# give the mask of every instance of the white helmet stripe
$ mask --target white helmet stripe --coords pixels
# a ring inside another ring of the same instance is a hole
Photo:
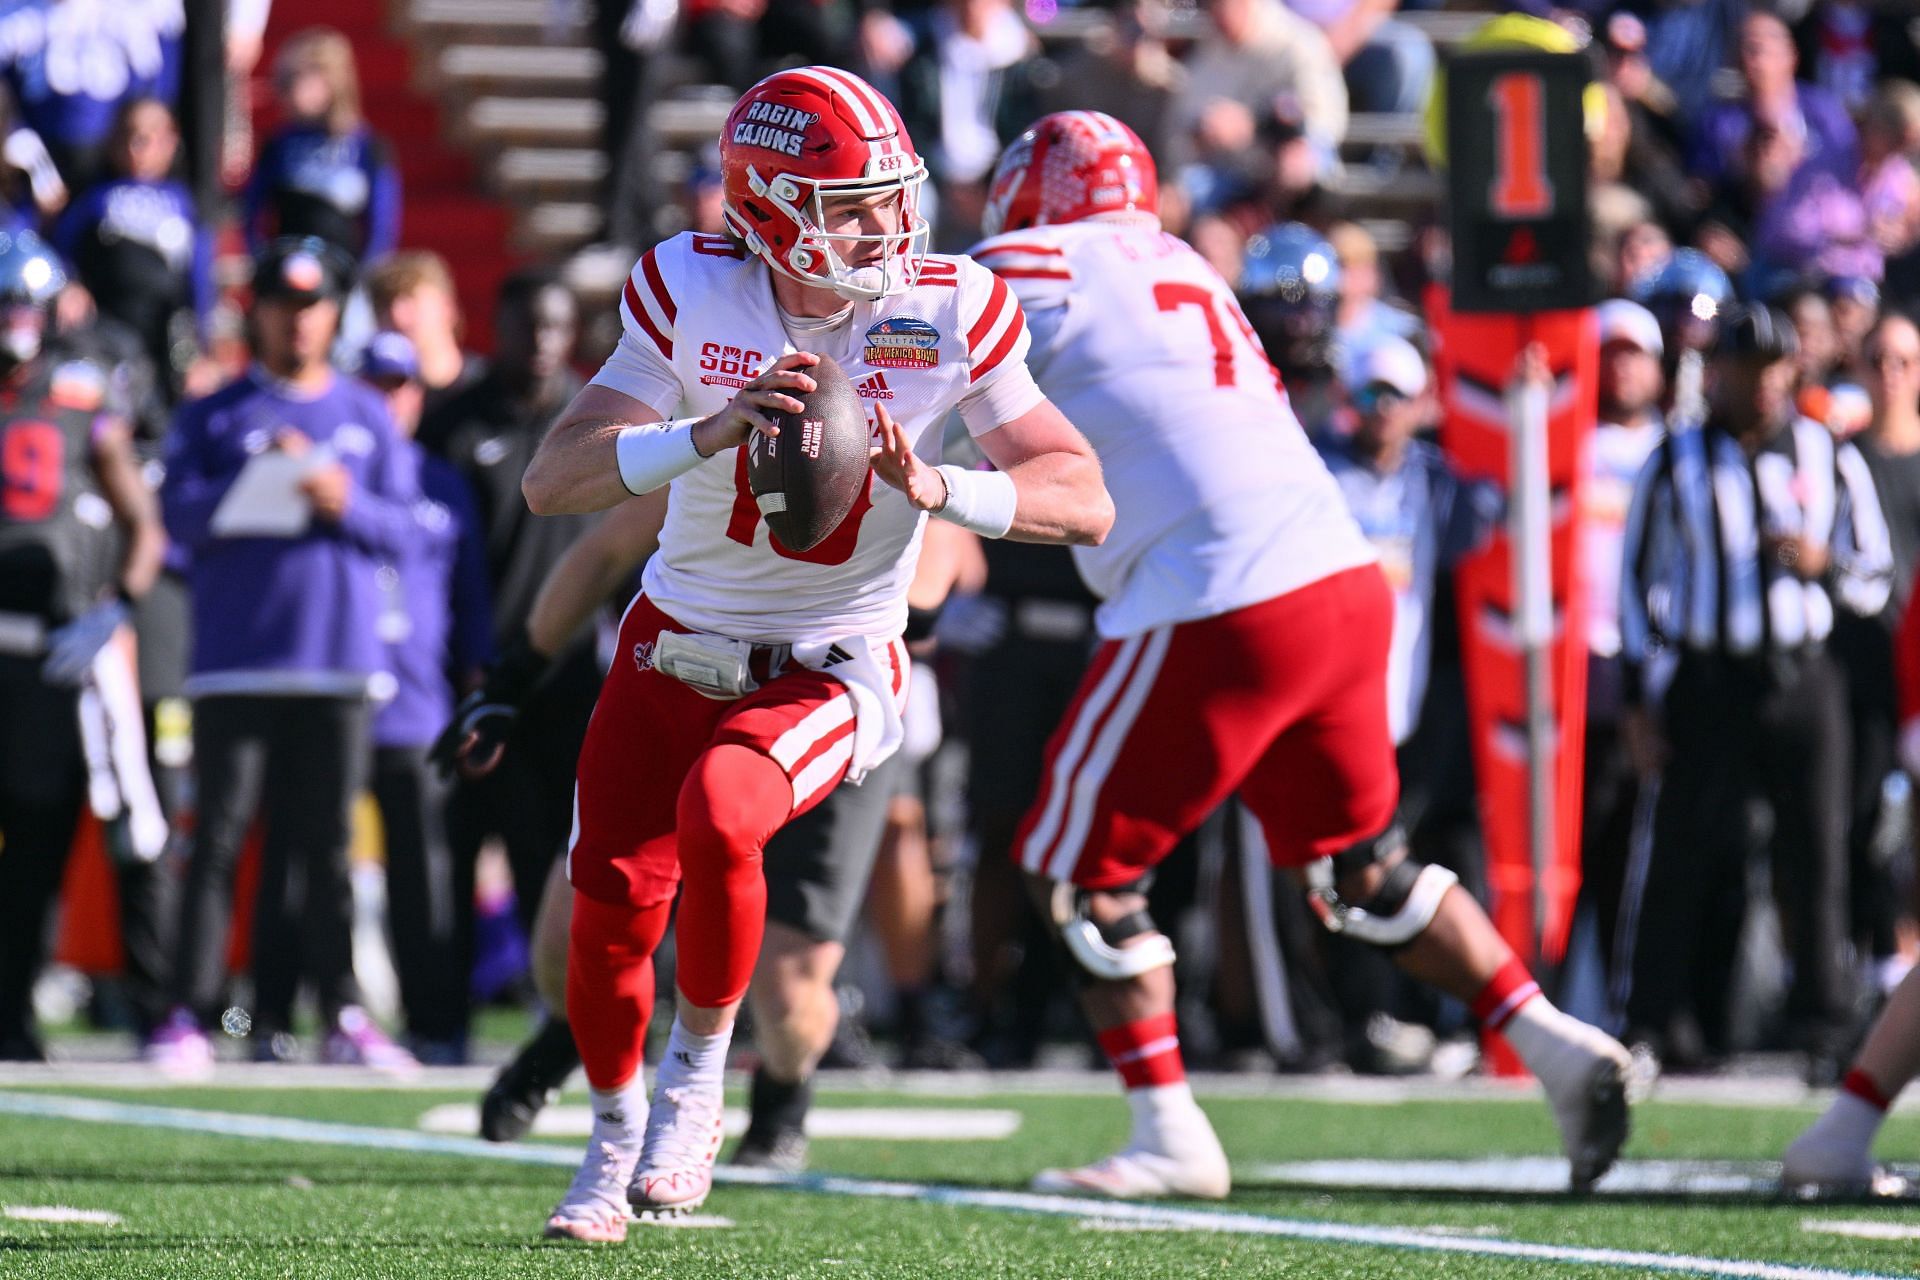
[[[836,93],[848,103],[856,118],[856,123],[863,132],[877,132],[878,128],[864,104],[855,99],[841,84],[824,73],[826,69],[818,67],[794,68],[784,74],[809,80],[824,89]]]
[[[829,69],[821,67],[805,67],[794,69],[787,74],[807,79],[838,95],[850,107],[863,134],[875,134],[883,131],[878,121],[874,119],[866,103],[858,98],[842,83],[827,73]]]
[[[828,66],[821,69],[831,76],[843,82],[851,93],[860,98],[872,114],[882,131],[893,129],[895,114],[889,101],[860,76],[840,68]]]
[[[804,69],[818,73],[837,84],[845,95],[853,102],[865,128],[873,134],[890,133],[894,130],[892,111],[883,98],[861,78],[837,68],[824,66],[818,66]]]

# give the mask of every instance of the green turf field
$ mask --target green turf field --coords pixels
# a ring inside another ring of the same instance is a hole
[[[1718,1273],[1802,1280],[1842,1272],[1920,1276],[1920,1204],[1799,1206],[1752,1195],[1700,1200],[1653,1192],[1581,1203],[1556,1194],[1396,1193],[1243,1187],[1225,1206],[1179,1205],[1193,1214],[1131,1221],[1035,1212],[1037,1200],[979,1193],[1016,1191],[1037,1166],[1103,1155],[1124,1136],[1125,1112],[1115,1099],[1086,1096],[909,1097],[868,1092],[822,1094],[821,1106],[998,1107],[1021,1114],[1013,1137],[989,1141],[815,1140],[814,1168],[873,1181],[802,1189],[722,1186],[709,1203],[705,1228],[637,1228],[623,1247],[543,1242],[538,1227],[570,1175],[568,1168],[435,1152],[398,1152],[0,1113],[0,1277],[299,1277],[942,1277],[1306,1276],[1615,1277],[1658,1273],[1650,1264],[1435,1251],[1445,1246],[1500,1250],[1504,1241],[1774,1264]],[[1224,1098],[1206,1102],[1237,1167],[1335,1157],[1473,1157],[1551,1153],[1554,1144],[1545,1110],[1529,1101],[1423,1101],[1384,1105]],[[12,1090],[0,1099],[70,1097],[387,1128],[412,1134],[426,1109],[472,1096],[411,1089]],[[1630,1157],[1751,1160],[1772,1158],[1812,1113],[1804,1109],[1723,1108],[1653,1102],[1640,1108]],[[1398,1245],[1276,1237],[1258,1232],[1320,1230],[1305,1223],[1408,1228]],[[1920,1116],[1891,1121],[1879,1151],[1903,1162],[1920,1158]],[[107,1212],[118,1223],[26,1221],[9,1215],[54,1207]],[[923,1182],[964,1189],[940,1202],[909,1198]],[[1807,1229],[1837,1223],[1848,1231],[1912,1232],[1911,1238],[1879,1239]]]

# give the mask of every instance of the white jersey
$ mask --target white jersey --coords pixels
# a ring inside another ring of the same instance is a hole
[[[1025,309],[1035,338],[1029,365],[1044,391],[1096,448],[1116,510],[1116,523],[1102,546],[1073,548],[1082,575],[1104,602],[1096,619],[1102,636],[1121,637],[1258,603],[1377,558],[1287,403],[1276,374],[1226,282],[1188,246],[1147,219],[1098,219],[1000,234],[977,245],[972,255],[1012,286]]]
[[[623,338],[593,381],[638,399],[669,419],[712,415],[773,360],[803,347],[837,359],[865,402],[883,401],[924,458],[937,462],[944,423],[956,408],[976,436],[1004,424],[1043,401],[1024,364],[1029,341],[1021,308],[1006,284],[966,258],[928,256],[918,283],[903,295],[853,306],[850,322],[795,345],[775,304],[770,268],[721,237],[685,233],[658,245],[639,260],[624,289]],[[642,587],[652,603],[689,628],[764,644],[851,637],[890,639],[905,629],[907,587],[917,559],[923,515],[876,475],[841,525],[818,546],[802,554],[775,544],[748,489],[745,452],[724,450],[672,481],[658,552],[646,566]]]

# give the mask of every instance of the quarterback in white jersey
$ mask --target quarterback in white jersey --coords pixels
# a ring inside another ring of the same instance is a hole
[[[772,832],[896,749],[907,673],[898,639],[923,520],[929,513],[990,537],[1097,544],[1113,520],[1093,452],[1025,370],[1026,324],[1009,287],[968,261],[927,256],[916,194],[926,172],[892,106],[859,78],[830,67],[804,67],[772,75],[749,90],[731,111],[721,139],[727,237],[681,235],[643,256],[623,292],[620,347],[561,417],[529,467],[522,488],[537,513],[591,511],[666,488],[669,512],[640,594],[629,607],[580,758],[568,872],[576,892],[568,962],[568,1013],[593,1094],[595,1125],[584,1166],[548,1224],[549,1233],[599,1241],[624,1239],[629,1214],[683,1214],[705,1201],[721,1134],[721,1072],[735,1016],[761,946],[766,898],[760,855]],[[778,434],[773,415],[799,412],[821,356],[836,359],[870,407],[876,444],[864,491],[835,532],[802,554],[775,541],[748,489],[744,441]],[[639,1069],[653,987],[651,960],[682,879],[678,940],[679,1007],[649,1112]],[[946,415],[959,411],[995,472],[931,466]]]
[[[1044,401],[1025,364],[1028,340],[1020,308],[1007,284],[967,258],[928,255],[911,287],[886,297],[850,304],[831,326],[796,327],[781,314],[764,268],[743,249],[723,237],[684,233],[646,252],[622,292],[622,342],[593,382],[645,404],[665,418],[703,418],[720,412],[771,361],[803,349],[838,360],[866,404],[886,411],[916,447],[937,458],[944,424],[955,407],[976,437],[1013,421]],[[848,517],[826,541],[804,553],[791,552],[774,540],[748,488],[745,450],[718,452],[675,479],[659,552],[645,573],[642,590],[654,605],[694,629],[763,643],[864,636],[884,640],[900,635],[923,515],[902,492],[871,476]]]
[[[1219,1143],[1186,1083],[1175,1022],[1171,944],[1148,916],[1143,878],[1183,837],[1235,792],[1261,825],[1274,864],[1304,872],[1316,911],[1328,928],[1389,950],[1400,967],[1467,1002],[1488,1028],[1504,1032],[1548,1089],[1578,1189],[1609,1167],[1626,1135],[1625,1049],[1553,1007],[1452,873],[1412,861],[1392,825],[1399,784],[1386,695],[1394,600],[1372,550],[1287,405],[1284,391],[1230,289],[1191,249],[1159,228],[1154,162],[1131,130],[1102,112],[1067,112],[1044,117],[1003,155],[988,193],[988,237],[973,253],[1019,295],[1033,332],[1032,373],[1094,443],[1116,500],[1117,522],[1104,545],[1074,550],[1089,585],[1104,598],[1097,622],[1105,640],[1047,751],[1042,787],[1013,844],[1070,955],[1088,975],[1081,1001],[1134,1109],[1133,1138],[1122,1152],[1082,1168],[1043,1171],[1037,1187],[1118,1196],[1225,1196],[1230,1176]]]

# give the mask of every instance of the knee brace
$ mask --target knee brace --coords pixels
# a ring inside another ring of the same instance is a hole
[[[1381,835],[1332,857],[1313,862],[1306,870],[1309,904],[1326,929],[1389,950],[1411,943],[1431,922],[1448,890],[1458,883],[1457,875],[1445,868],[1416,862],[1407,851],[1403,832],[1396,825]],[[1340,877],[1356,874],[1377,863],[1387,868],[1379,886],[1365,901],[1349,903],[1338,894],[1335,884]]]
[[[1049,916],[1067,950],[1083,973],[1098,981],[1126,981],[1175,962],[1173,942],[1160,932],[1145,907],[1104,924],[1096,922],[1087,911],[1092,892],[1061,881],[1051,888]],[[1122,892],[1139,890],[1139,883],[1115,891]],[[1147,940],[1132,946],[1123,945],[1136,937]]]

